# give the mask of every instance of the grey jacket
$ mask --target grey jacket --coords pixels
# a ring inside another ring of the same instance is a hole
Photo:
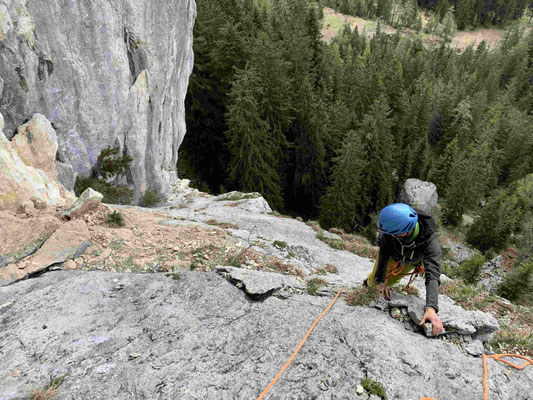
[[[402,260],[412,264],[423,263],[425,271],[426,289],[426,307],[433,307],[438,313],[438,297],[440,282],[441,258],[442,253],[440,243],[436,231],[436,224],[433,217],[420,213],[417,209],[418,215],[419,229],[419,233],[412,243],[407,245],[400,239],[390,235],[382,234],[380,238],[379,260],[375,278],[377,283],[381,283],[385,282],[387,265],[389,258],[398,261]]]

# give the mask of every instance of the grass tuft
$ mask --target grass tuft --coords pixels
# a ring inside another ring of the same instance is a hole
[[[125,225],[125,221],[123,215],[119,212],[115,210],[111,213],[107,215],[106,219],[106,223],[111,226],[119,227],[123,227]]]
[[[361,286],[350,289],[346,292],[345,297],[345,301],[347,305],[354,306],[369,306],[372,301],[379,301],[380,295],[374,288],[368,287]]]
[[[306,281],[306,291],[307,289],[308,294],[316,296],[322,287],[329,285],[326,281],[320,278],[312,278]]]
[[[64,381],[68,376],[66,374],[55,378],[50,376],[50,381],[44,388],[40,389],[30,389],[30,395],[28,400],[54,400],[56,397],[56,390]]]

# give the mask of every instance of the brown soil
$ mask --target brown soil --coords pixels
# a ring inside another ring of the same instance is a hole
[[[299,268],[284,263],[284,260],[272,257],[267,257],[249,248],[243,248],[231,235],[215,226],[227,227],[214,220],[207,221],[214,227],[212,229],[189,225],[175,226],[164,226],[161,222],[172,218],[163,213],[146,211],[138,208],[116,209],[123,215],[125,223],[124,227],[113,227],[106,224],[107,217],[113,209],[110,205],[100,205],[97,210],[83,217],[89,227],[92,244],[83,255],[75,260],[76,268],[88,270],[95,269],[108,271],[135,272],[175,271],[186,269],[208,271],[219,265],[248,266],[253,269],[277,271],[298,276],[305,276]]]

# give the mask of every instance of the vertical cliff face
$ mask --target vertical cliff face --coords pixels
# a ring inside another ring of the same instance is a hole
[[[193,65],[192,32],[196,11],[195,0],[152,1],[136,0],[0,0],[0,110],[5,120],[4,133],[9,140],[16,134],[16,128],[36,113],[44,114],[53,125],[58,135],[58,161],[72,165],[79,175],[88,177],[101,149],[118,146],[134,159],[127,178],[137,197],[145,190],[156,190],[165,195],[177,177],[175,169],[178,149],[185,133],[184,104],[188,81]]]

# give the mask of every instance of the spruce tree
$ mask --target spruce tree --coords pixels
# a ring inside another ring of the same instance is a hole
[[[320,205],[320,216],[319,221],[322,227],[326,229],[333,227],[337,227],[343,229],[347,232],[352,232],[354,228],[354,219],[359,221],[363,219],[363,215],[356,215],[356,207],[361,201],[362,195],[361,178],[365,174],[367,162],[363,151],[363,147],[360,139],[355,131],[348,131],[338,155],[335,159],[335,166],[332,173],[332,184],[328,188],[326,194],[321,198]]]
[[[276,148],[267,123],[260,116],[258,99],[263,96],[257,73],[253,68],[248,66],[243,70],[236,70],[236,77],[229,95],[229,105],[227,115],[228,130],[226,134],[231,154],[231,159],[228,169],[228,179],[230,186],[234,186],[244,191],[253,191],[261,193],[274,208],[280,208],[283,203],[281,195],[280,179],[277,168],[278,149]]]

